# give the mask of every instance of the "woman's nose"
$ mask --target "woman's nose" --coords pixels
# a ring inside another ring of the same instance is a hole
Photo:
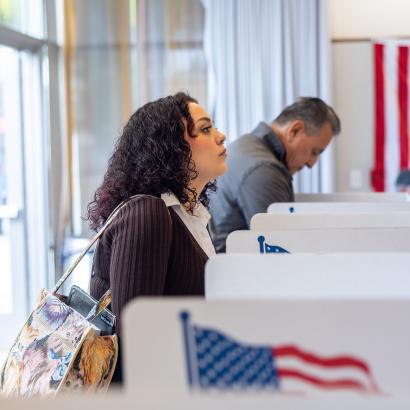
[[[219,145],[225,144],[224,143],[226,139],[226,135],[223,133],[219,131],[218,130],[218,135],[217,140]]]

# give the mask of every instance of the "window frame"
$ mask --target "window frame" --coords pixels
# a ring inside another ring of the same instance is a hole
[[[13,164],[16,172],[21,172],[21,200],[0,209],[0,217],[10,220],[11,261],[13,309],[11,315],[1,315],[2,329],[11,329],[3,332],[0,351],[9,347],[15,332],[16,325],[20,327],[37,300],[40,288],[50,288],[55,281],[53,257],[53,242],[50,230],[49,199],[50,129],[55,129],[55,123],[59,123],[59,118],[53,119],[51,112],[59,117],[59,105],[51,107],[49,101],[58,100],[58,44],[42,39],[38,39],[0,24],[0,46],[5,46],[14,50],[18,53],[19,120],[18,129],[19,140],[16,148],[20,153],[20,160]],[[49,72],[52,67],[55,72]],[[61,131],[55,137],[59,138]]]

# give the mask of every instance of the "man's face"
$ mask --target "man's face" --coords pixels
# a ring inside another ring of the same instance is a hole
[[[317,132],[307,136],[306,133],[304,122],[298,120],[290,123],[285,132],[286,140],[286,161],[289,169],[292,175],[300,170],[305,166],[312,168],[317,161],[321,153],[323,152],[330,142],[332,138],[332,131],[330,123],[325,123],[323,127]]]

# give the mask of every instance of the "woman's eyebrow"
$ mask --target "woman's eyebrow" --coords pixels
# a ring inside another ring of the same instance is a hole
[[[201,118],[197,120],[197,122],[204,121],[208,121],[206,122],[212,123],[212,120],[208,117],[201,117]]]

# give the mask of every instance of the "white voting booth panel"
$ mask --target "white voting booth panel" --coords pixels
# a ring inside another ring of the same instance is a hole
[[[410,227],[404,228],[393,227],[395,228],[370,228],[306,229],[259,231],[254,230],[248,231],[236,231],[228,235],[226,243],[226,253],[258,253],[262,254],[269,253],[328,253],[351,252],[410,252]]]
[[[221,254],[210,258],[205,267],[205,290],[207,299],[321,299],[332,299],[336,298],[347,299],[355,298],[370,299],[380,299],[410,298],[410,254],[404,253],[365,254],[353,253],[337,254],[297,254],[293,255]]]
[[[250,222],[250,230],[263,231],[287,229],[326,229],[345,228],[388,227],[410,227],[410,212],[383,213],[334,213],[312,214],[276,214],[262,213],[254,215]]]
[[[305,399],[324,397],[329,400],[345,396],[352,398],[360,396],[397,397],[408,394],[410,390],[410,350],[410,328],[408,324],[409,301],[303,301],[239,302],[205,301],[186,298],[163,300],[165,299],[132,301],[124,312],[124,360],[126,389],[141,399],[155,392],[163,398],[187,397],[198,394],[203,395],[240,393],[276,397],[284,396]]]
[[[295,193],[295,202],[391,202],[410,201],[410,195],[402,192],[392,193],[359,192],[342,192],[340,193]]]
[[[149,400],[143,400],[131,392],[124,392],[120,394],[92,395],[83,396],[75,395],[60,396],[56,398],[40,399],[0,399],[0,408],[6,410],[71,410],[75,409],[100,410],[111,410],[115,409],[128,410],[245,410],[253,409],[264,410],[347,410],[386,410],[408,410],[410,406],[410,399],[402,397],[380,397],[356,395],[356,397],[330,397],[312,398],[283,396],[272,397],[237,394],[230,397],[225,396],[222,398],[218,396],[214,397],[195,396],[171,400],[167,397],[161,400],[161,389],[156,389]]]
[[[291,202],[275,203],[269,205],[267,213],[288,214],[307,213],[311,214],[324,213],[364,213],[397,212],[410,212],[410,202],[406,202],[355,202],[351,203],[337,202],[317,202],[295,203]]]

